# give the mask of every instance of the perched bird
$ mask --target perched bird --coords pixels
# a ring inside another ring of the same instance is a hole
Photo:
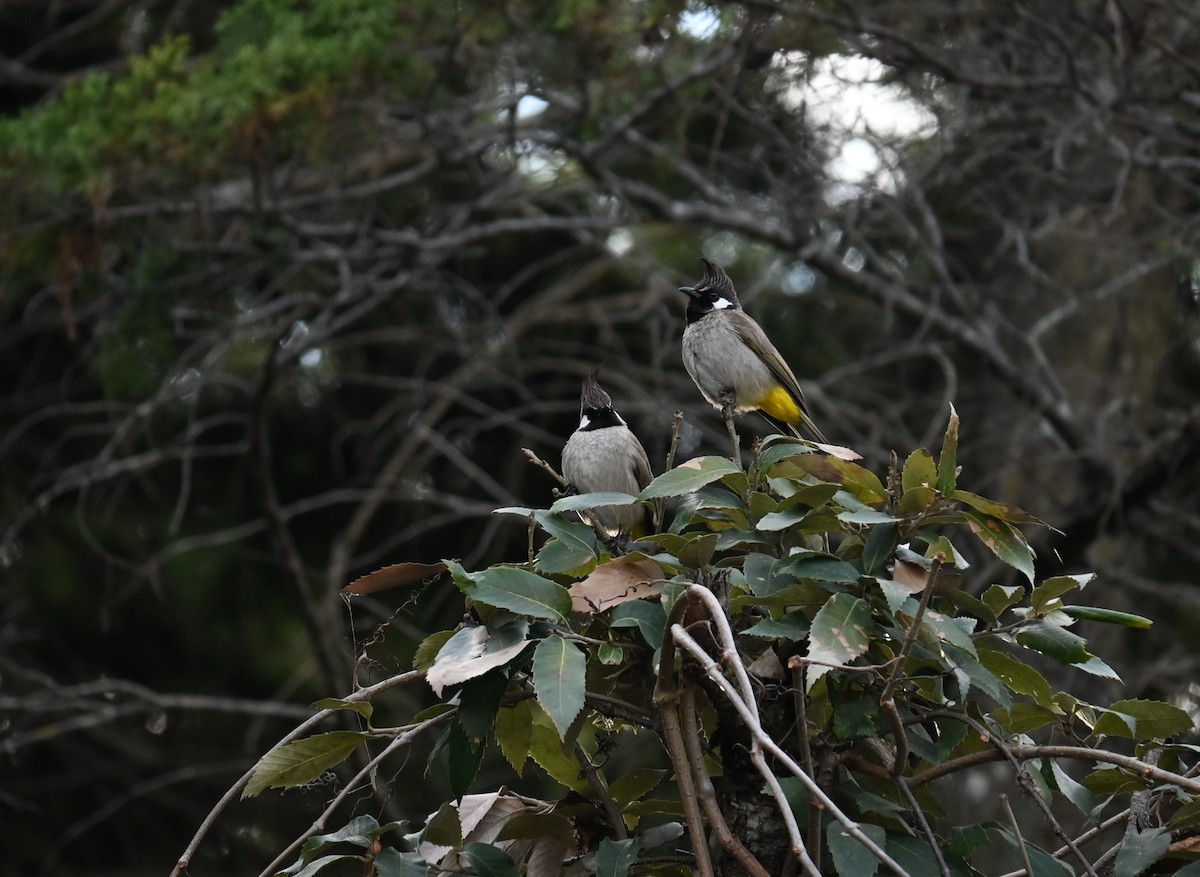
[[[682,348],[685,367],[706,400],[722,412],[732,433],[732,415],[758,410],[789,427],[799,437],[802,428],[823,444],[826,440],[807,412],[803,394],[796,377],[759,324],[742,310],[732,282],[720,264],[702,258],[705,268],[704,275],[695,287],[679,287],[689,297]]]
[[[566,442],[562,454],[562,474],[579,493],[605,492],[620,492],[636,496],[653,478],[647,454],[640,442],[613,407],[611,397],[598,385],[595,370],[584,381],[581,394],[581,413],[579,425]],[[633,534],[647,520],[648,510],[644,505],[600,506],[589,513],[597,524],[612,536]]]

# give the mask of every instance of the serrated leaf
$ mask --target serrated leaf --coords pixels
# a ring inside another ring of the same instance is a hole
[[[1006,710],[1000,710],[993,713],[994,718],[1000,727],[1008,734],[1025,734],[1058,721],[1060,716],[1051,710],[1035,703],[1025,702],[1017,702]]]
[[[580,574],[589,570],[595,565],[596,555],[591,548],[574,541],[564,541],[557,538],[551,538],[544,543],[536,555],[534,566],[538,572],[549,574]]]
[[[632,865],[637,861],[640,845],[639,839],[635,837],[624,840],[614,840],[606,838],[601,841],[595,857],[596,877],[626,877]]]
[[[529,755],[551,778],[570,789],[586,797],[591,797],[596,794],[590,783],[582,773],[579,762],[564,751],[563,742],[552,722],[539,706],[534,714],[531,730],[531,743]]]
[[[604,611],[629,601],[655,596],[661,593],[666,575],[661,566],[651,558],[635,554],[628,554],[596,567],[586,578],[569,587],[573,611],[579,613]]]
[[[532,701],[525,700],[497,711],[494,729],[495,738],[505,758],[519,776],[523,774],[525,764],[530,752],[532,737]]]
[[[1074,605],[1060,607],[1062,612],[1073,618],[1083,620],[1087,620],[1135,629],[1146,629],[1152,626],[1153,621],[1143,616],[1097,607]]]
[[[330,846],[337,843],[348,843],[365,848],[370,847],[378,835],[380,826],[374,816],[364,815],[354,818],[341,828],[332,832],[312,837],[305,841],[301,849],[302,857],[306,860]]]
[[[1154,739],[1170,737],[1191,731],[1194,725],[1187,712],[1171,704],[1154,700],[1133,699],[1115,702],[1100,715],[1093,730],[1093,734],[1147,739]]]
[[[614,609],[610,617],[610,626],[615,628],[628,627],[637,627],[643,638],[652,649],[661,648],[666,619],[666,613],[661,604],[644,601],[634,601],[622,604]]]
[[[963,689],[964,698],[970,686],[974,685],[994,700],[1002,707],[1006,708],[1011,705],[1011,698],[1008,691],[998,679],[971,653],[949,643],[944,646],[945,655],[955,668],[955,675]]]
[[[1060,792],[1086,816],[1090,815],[1095,809],[1098,803],[1096,797],[1083,785],[1070,776],[1061,766],[1057,759],[1046,759],[1042,770],[1048,766],[1051,771],[1056,786]]]
[[[1030,596],[1030,604],[1036,615],[1044,614],[1051,603],[1064,594],[1082,586],[1077,576],[1056,576],[1047,579],[1040,585],[1034,588]]]
[[[387,848],[380,851],[375,857],[374,863],[376,871],[376,877],[429,877],[429,871],[428,866],[416,852],[402,852],[392,848]]]
[[[565,739],[569,727],[584,706],[586,658],[579,648],[557,635],[551,635],[542,640],[535,649],[533,661],[533,682],[538,702],[551,718],[561,737]]]
[[[293,741],[268,751],[258,762],[250,779],[241,795],[243,799],[254,797],[267,788],[293,787],[315,781],[329,769],[345,760],[360,744],[371,738],[370,734],[347,731],[333,731]]]
[[[970,631],[965,628],[963,623],[970,620],[951,618],[933,610],[927,610],[922,617],[922,625],[936,636],[939,640],[956,646],[972,656],[976,655],[976,647],[970,636]]]
[[[661,781],[667,774],[665,770],[645,768],[637,768],[626,772],[609,786],[609,793],[621,808],[641,798],[658,786]]]
[[[819,554],[797,554],[778,560],[773,567],[773,575],[783,579],[785,584],[791,584],[787,579],[809,579],[817,581],[847,583],[857,583],[861,576],[861,572],[851,564],[830,556]]]
[[[565,622],[571,612],[571,597],[565,587],[528,571],[514,567],[493,567],[470,575],[474,586],[465,592],[471,599],[488,605],[533,617]]]
[[[455,798],[460,798],[468,792],[478,772],[485,748],[485,742],[473,740],[467,736],[460,724],[454,723],[449,728],[447,742],[447,776],[451,791]]]
[[[864,544],[862,558],[863,570],[868,575],[873,575],[882,569],[894,551],[898,535],[896,523],[888,522],[876,526],[871,529]]]
[[[1041,622],[1023,628],[1015,634],[1016,641],[1026,647],[1046,655],[1064,664],[1078,664],[1088,660],[1092,656],[1086,651],[1084,639],[1058,626]]]
[[[360,577],[341,589],[340,593],[351,595],[366,595],[389,589],[417,584],[438,577],[447,571],[447,565],[443,562],[429,564],[408,562],[389,565]]]
[[[725,457],[709,456],[692,459],[657,477],[642,491],[638,498],[643,500],[661,497],[672,497],[690,493],[728,475],[741,474],[741,469]]]
[[[970,492],[962,490],[955,490],[952,495],[954,499],[988,516],[998,518],[1010,523],[1027,523],[1044,524],[1038,518],[1017,507],[994,501]]]
[[[465,682],[461,690],[457,720],[467,737],[474,742],[490,737],[501,702],[508,686],[508,677],[502,672],[494,670]]]
[[[560,514],[566,511],[590,510],[603,506],[622,506],[634,504],[637,500],[634,496],[619,492],[591,492],[593,493],[577,494],[560,498],[553,503],[549,510],[553,514]]]
[[[878,859],[858,840],[849,834],[839,822],[831,821],[826,827],[826,839],[839,877],[873,877],[880,863]],[[867,823],[860,823],[859,827],[872,841],[886,849],[886,833],[884,827]]]
[[[468,861],[477,877],[520,877],[520,872],[511,858],[505,851],[489,844],[475,842],[464,845],[459,855]]]
[[[957,480],[957,454],[960,420],[952,403],[947,427],[944,437],[938,464],[938,478],[937,489],[945,496],[951,496],[956,488]]]
[[[889,617],[894,617],[912,597],[913,591],[903,583],[888,579],[877,579],[887,604]]]
[[[808,634],[810,627],[806,617],[800,612],[794,612],[783,615],[780,619],[764,618],[741,633],[746,636],[773,639],[782,638],[801,642]]]
[[[827,455],[809,455],[791,458],[782,468],[793,467],[824,482],[838,484],[864,504],[881,503],[887,499],[887,493],[879,479],[873,472],[855,463]]]
[[[426,682],[440,698],[445,687],[474,678],[503,665],[514,658],[529,645],[530,640],[520,639],[510,645],[515,636],[506,635],[509,631],[498,629],[495,639],[483,625],[464,628],[453,635],[443,646],[430,669],[426,673]],[[527,622],[522,621],[505,626],[511,631],[524,633],[527,629]]]
[[[983,544],[1001,560],[1021,572],[1032,584],[1034,579],[1033,553],[1021,534],[1005,521],[985,515],[974,510],[962,512],[969,526]]]
[[[901,482],[902,490],[906,492],[920,487],[935,488],[937,484],[937,468],[934,460],[930,452],[922,447],[913,451],[905,461],[901,476]]]
[[[1005,611],[1019,602],[1025,594],[1024,586],[1010,586],[992,585],[984,593],[981,598],[998,618]]]
[[[415,651],[412,662],[414,668],[426,671],[433,666],[438,654],[448,641],[457,633],[453,630],[446,630],[434,633],[425,638]]]
[[[806,690],[810,690],[815,683],[831,669],[830,664],[846,664],[865,653],[870,644],[868,629],[870,622],[870,609],[866,601],[845,593],[838,593],[833,595],[818,612],[813,620],[809,636],[808,662],[820,661],[824,663],[806,663],[807,679]]]
[[[337,698],[324,698],[311,704],[312,708],[319,710],[341,710],[352,711],[369,720],[372,716],[374,705],[368,701],[353,701]]]
[[[1048,709],[1053,706],[1053,691],[1044,677],[1030,665],[1017,659],[1002,651],[986,646],[981,646],[978,650],[978,658],[982,664],[1014,692],[1032,697],[1040,705]]]
[[[1114,877],[1135,877],[1164,856],[1171,844],[1170,832],[1162,828],[1153,828],[1136,832],[1132,837],[1126,836],[1122,843],[1114,864]]]
[[[1092,655],[1086,660],[1074,665],[1075,668],[1081,670],[1097,677],[1109,679],[1120,682],[1120,677],[1113,669],[1097,656]]]

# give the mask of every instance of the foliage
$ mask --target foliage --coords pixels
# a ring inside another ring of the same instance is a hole
[[[1141,794],[1154,794],[1157,825],[1122,847],[1116,873],[1137,874],[1170,852],[1166,826],[1189,824],[1200,784],[1189,778],[1194,751],[1166,741],[1193,729],[1191,717],[1174,705],[1143,699],[1096,705],[1050,685],[1034,665],[1048,660],[1086,674],[1113,675],[1087,647],[1078,618],[1142,628],[1147,619],[1067,602],[1094,580],[1089,573],[1031,577],[1033,555],[1021,526],[1042,526],[1026,512],[958,488],[956,414],[938,456],[917,449],[883,481],[836,448],[830,457],[799,441],[774,435],[756,446],[746,470],[719,456],[691,460],[657,477],[638,498],[609,494],[574,495],[547,510],[503,509],[535,520],[546,541],[526,562],[469,573],[452,560],[445,563],[470,612],[459,628],[430,635],[421,664],[443,705],[382,729],[361,706],[382,697],[362,688],[344,702],[325,702],[326,714],[354,706],[369,730],[308,735],[270,750],[253,770],[244,794],[306,783],[368,740],[390,741],[358,775],[386,770],[385,759],[417,737],[445,728],[432,753],[442,752],[459,799],[431,807],[425,826],[400,838],[383,836],[366,854],[384,874],[398,860],[414,873],[545,874],[782,873],[788,845],[804,873],[862,877],[887,869],[902,874],[996,874],[1032,860],[1039,875],[1101,864],[1073,842],[1053,852],[1033,842],[1040,821],[1062,838],[1103,821]],[[627,546],[602,543],[589,528],[574,525],[571,510],[664,497],[678,501],[669,527]],[[1018,818],[962,820],[948,816],[962,775],[1002,761],[1019,793]],[[1012,586],[978,581],[956,542],[974,538],[1028,581]],[[416,572],[439,577],[443,570],[403,564],[374,573],[348,587],[350,594],[413,586]],[[315,858],[330,840],[311,831],[293,842],[302,859],[284,873],[314,873],[338,857]],[[788,828],[784,847],[763,842],[745,812],[769,811]],[[499,782],[479,775],[482,754],[498,748],[515,773]],[[547,562],[565,542],[581,562],[569,571]],[[530,797],[548,778],[561,786],[558,797]],[[1078,811],[1072,819],[1053,815],[1060,798]],[[710,862],[710,833],[721,843],[716,863]],[[1126,738],[1138,744],[1138,758],[1122,753]],[[1012,847],[1015,859],[996,858],[995,847]],[[341,833],[358,835],[359,815]]]

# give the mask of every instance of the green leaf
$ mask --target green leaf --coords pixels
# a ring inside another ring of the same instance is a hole
[[[323,710],[345,710],[352,711],[369,720],[373,714],[374,705],[368,701],[351,701],[338,698],[325,698],[315,702],[311,705],[314,709]]]
[[[862,560],[864,572],[868,575],[873,575],[882,569],[893,553],[897,542],[898,532],[896,523],[888,522],[872,527],[868,535],[863,548]]]
[[[586,659],[581,650],[558,635],[545,637],[536,647],[533,660],[533,682],[537,700],[552,720],[561,738],[565,738],[569,727],[584,706]]]
[[[825,664],[807,663],[807,690],[811,690],[816,681],[832,669],[828,664],[846,664],[865,653],[870,644],[868,629],[870,622],[870,609],[866,601],[845,593],[838,593],[833,595],[818,612],[812,623],[809,639],[808,660],[826,662]]]
[[[637,861],[640,843],[639,838],[633,838],[617,841],[606,838],[601,841],[595,857],[596,877],[626,877],[632,865]]]
[[[878,696],[867,695],[840,702],[837,709],[833,711],[834,729],[839,739],[847,741],[862,737],[874,738],[878,736],[875,720],[879,715]]]
[[[796,641],[802,641],[808,634],[810,626],[806,618],[802,612],[789,612],[778,619],[764,618],[744,631],[743,635],[748,636],[772,639],[781,638]]]
[[[457,720],[467,737],[471,740],[477,742],[491,736],[502,698],[508,687],[508,677],[500,670],[493,670],[466,681],[461,690]]]
[[[1193,730],[1194,725],[1187,712],[1171,704],[1154,700],[1133,699],[1115,702],[1100,715],[1093,730],[1093,734],[1146,739],[1158,739],[1186,733]]]
[[[1137,832],[1131,837],[1125,838],[1117,855],[1114,865],[1114,877],[1135,877],[1164,856],[1170,847],[1171,841],[1170,832],[1162,828],[1153,828]]]
[[[362,861],[361,854],[336,854],[319,858],[307,863],[304,867],[294,871],[290,869],[281,873],[287,874],[293,877],[311,877],[329,865],[338,862],[349,860]]]
[[[960,619],[948,617],[931,609],[926,611],[921,620],[923,627],[932,632],[939,640],[956,646],[972,656],[976,655],[976,648],[969,631],[963,624],[971,619]]]
[[[959,434],[959,416],[951,403],[947,428],[944,437],[938,465],[938,478],[937,489],[945,496],[951,496],[955,490],[957,481],[957,453]]]
[[[1061,766],[1057,759],[1046,759],[1043,764],[1043,773],[1048,765],[1052,775],[1057,789],[1087,817],[1096,809],[1098,803],[1096,797],[1083,785],[1070,776]]]
[[[1071,877],[1072,872],[1061,862],[1039,847],[1026,840],[1018,841],[1009,829],[999,827],[994,829],[1008,844],[1018,861],[1022,860],[1022,848],[1028,856],[1034,873],[1029,877]]]
[[[731,474],[742,474],[740,468],[726,458],[717,456],[708,456],[690,460],[659,476],[643,489],[638,498],[643,500],[661,497],[674,497],[689,493]]]
[[[1031,702],[1017,702],[1006,710],[999,710],[993,713],[995,720],[1004,731],[1009,734],[1025,734],[1058,721],[1061,717],[1050,709]]]
[[[716,532],[702,535],[689,535],[686,542],[676,555],[681,564],[691,569],[701,569],[707,565],[713,556],[719,536]]]
[[[981,599],[992,611],[998,618],[1006,610],[1020,602],[1026,590],[1023,586],[1010,586],[992,585],[984,593]]]
[[[864,504],[883,503],[887,498],[887,493],[879,479],[874,473],[857,464],[827,455],[810,455],[791,458],[788,463],[781,465],[780,469],[793,468],[825,482],[839,484]]]
[[[603,506],[623,506],[633,504],[637,501],[635,497],[628,494],[617,492],[593,492],[568,496],[556,500],[551,506],[549,510],[552,514],[560,514],[566,511],[590,510]]]
[[[301,853],[304,860],[309,860],[312,856],[337,843],[348,843],[364,848],[370,847],[379,834],[380,825],[374,817],[366,815],[353,818],[348,824],[333,832],[311,837],[303,843]]]
[[[525,811],[516,814],[506,821],[496,838],[498,840],[549,838],[562,847],[569,847],[575,845],[576,841],[574,830],[571,821],[559,813]]]
[[[375,858],[376,877],[429,877],[428,865],[416,852],[401,852],[393,848],[387,848],[380,851]]]
[[[922,487],[933,488],[937,486],[937,468],[934,460],[929,451],[922,447],[913,451],[906,460],[902,471],[901,482],[902,490],[906,492]]]
[[[293,741],[269,750],[258,762],[250,779],[241,795],[243,799],[255,797],[267,788],[281,788],[302,785],[317,780],[330,768],[342,762],[361,744],[373,736],[369,734],[346,731],[333,731]]]
[[[637,768],[626,772],[609,786],[609,793],[619,806],[623,808],[634,801],[638,800],[658,786],[661,781],[667,774],[665,770],[645,768]]]
[[[612,611],[610,617],[610,626],[615,628],[626,627],[637,627],[643,638],[652,649],[659,649],[662,644],[666,618],[666,613],[662,605],[644,600],[637,600],[621,604]]]
[[[597,559],[595,552],[591,548],[574,541],[566,541],[551,537],[539,550],[535,559],[535,567],[540,572],[548,574],[583,574],[590,571]]]
[[[937,860],[927,842],[922,838],[895,832],[887,832],[887,851],[900,866],[912,877],[935,877],[941,873]],[[972,877],[976,872],[967,867],[966,863],[944,851],[943,855],[951,877]]]
[[[831,821],[826,828],[826,838],[835,868],[840,877],[873,877],[881,862],[861,842],[849,834],[839,822]],[[886,849],[886,830],[881,826],[860,822],[860,828],[873,842]]]
[[[460,856],[467,860],[475,874],[479,877],[522,877],[516,865],[506,852],[489,844],[473,842],[465,845],[460,852]]]
[[[485,748],[484,741],[472,741],[457,722],[449,727],[447,749],[448,763],[447,774],[451,791],[456,798],[460,798],[468,792],[478,772]]]
[[[495,738],[505,758],[519,776],[523,774],[525,763],[530,753],[532,738],[532,701],[525,700],[497,711],[494,728]]]
[[[979,539],[1001,560],[1021,572],[1032,584],[1034,576],[1033,553],[1022,535],[1009,524],[1002,520],[988,516],[974,510],[966,510],[963,514],[969,526]]]
[[[1200,823],[1200,798],[1197,798],[1178,808],[1172,815],[1168,824],[1168,828],[1175,829],[1189,827]]]
[[[1075,668],[1091,674],[1098,677],[1109,679],[1116,681],[1121,681],[1119,676],[1113,669],[1097,656],[1092,655],[1085,661],[1075,664]]]
[[[420,833],[421,840],[436,846],[447,846],[457,848],[462,844],[463,836],[462,824],[458,810],[453,802],[444,802],[429,820],[424,828]]]
[[[1073,618],[1100,622],[1135,629],[1145,629],[1151,627],[1153,623],[1151,619],[1138,615],[1097,607],[1075,605],[1061,606],[1061,611]]]
[[[1002,651],[982,644],[978,650],[978,658],[983,665],[1014,692],[1032,697],[1041,706],[1048,708],[1053,707],[1053,691],[1044,677],[1030,665],[1017,659]]]
[[[531,743],[529,755],[549,776],[564,786],[586,797],[594,797],[596,793],[588,779],[582,774],[579,762],[565,751],[562,739],[550,719],[539,706],[534,713],[531,731]]]
[[[1116,768],[1100,768],[1093,771],[1085,778],[1084,783],[1086,787],[1097,795],[1106,796],[1140,791],[1149,787],[1150,781],[1136,776]]]
[[[894,617],[912,597],[912,591],[904,584],[888,579],[877,579],[887,604],[889,616]]]
[[[1046,655],[1064,664],[1079,664],[1092,657],[1085,647],[1085,640],[1061,627],[1043,622],[1039,622],[1020,629],[1015,636],[1017,642],[1026,647]]]
[[[994,501],[970,492],[962,490],[955,490],[952,495],[953,498],[988,516],[998,518],[1010,523],[1032,523],[1041,524],[1044,523],[1034,516],[1017,507]]]
[[[955,668],[955,674],[963,688],[965,696],[970,684],[974,685],[994,700],[1002,707],[1008,708],[1011,704],[1011,698],[1002,683],[972,654],[950,643],[946,643],[944,648],[945,655]]]
[[[466,593],[473,600],[513,612],[556,621],[566,622],[571,610],[571,599],[568,590],[554,582],[522,569],[511,567],[493,567],[470,575],[474,585]]]
[[[1045,613],[1052,602],[1062,595],[1074,589],[1082,587],[1095,576],[1088,574],[1084,576],[1055,576],[1047,579],[1040,585],[1034,588],[1030,596],[1030,602],[1035,614],[1041,615]]]
[[[851,564],[828,555],[799,553],[779,560],[774,565],[773,574],[785,579],[785,584],[790,584],[785,578],[800,579],[808,579],[827,582],[857,583],[861,577],[861,572]]]
[[[415,651],[412,663],[414,668],[427,672],[433,665],[440,651],[451,638],[455,636],[456,630],[445,630],[430,635],[424,639]]]
[[[763,515],[754,526],[758,531],[767,532],[776,532],[785,530],[799,523],[808,515],[810,510],[797,506],[787,508]]]

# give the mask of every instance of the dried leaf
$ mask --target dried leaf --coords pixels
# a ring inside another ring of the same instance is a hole
[[[348,585],[341,589],[341,593],[353,595],[366,595],[389,589],[407,586],[422,582],[447,572],[447,565],[443,562],[429,564],[408,562],[388,565],[358,578]]]
[[[574,613],[597,613],[629,601],[655,596],[661,593],[666,576],[661,567],[654,561],[645,557],[626,555],[599,566],[587,577],[569,588]]]

